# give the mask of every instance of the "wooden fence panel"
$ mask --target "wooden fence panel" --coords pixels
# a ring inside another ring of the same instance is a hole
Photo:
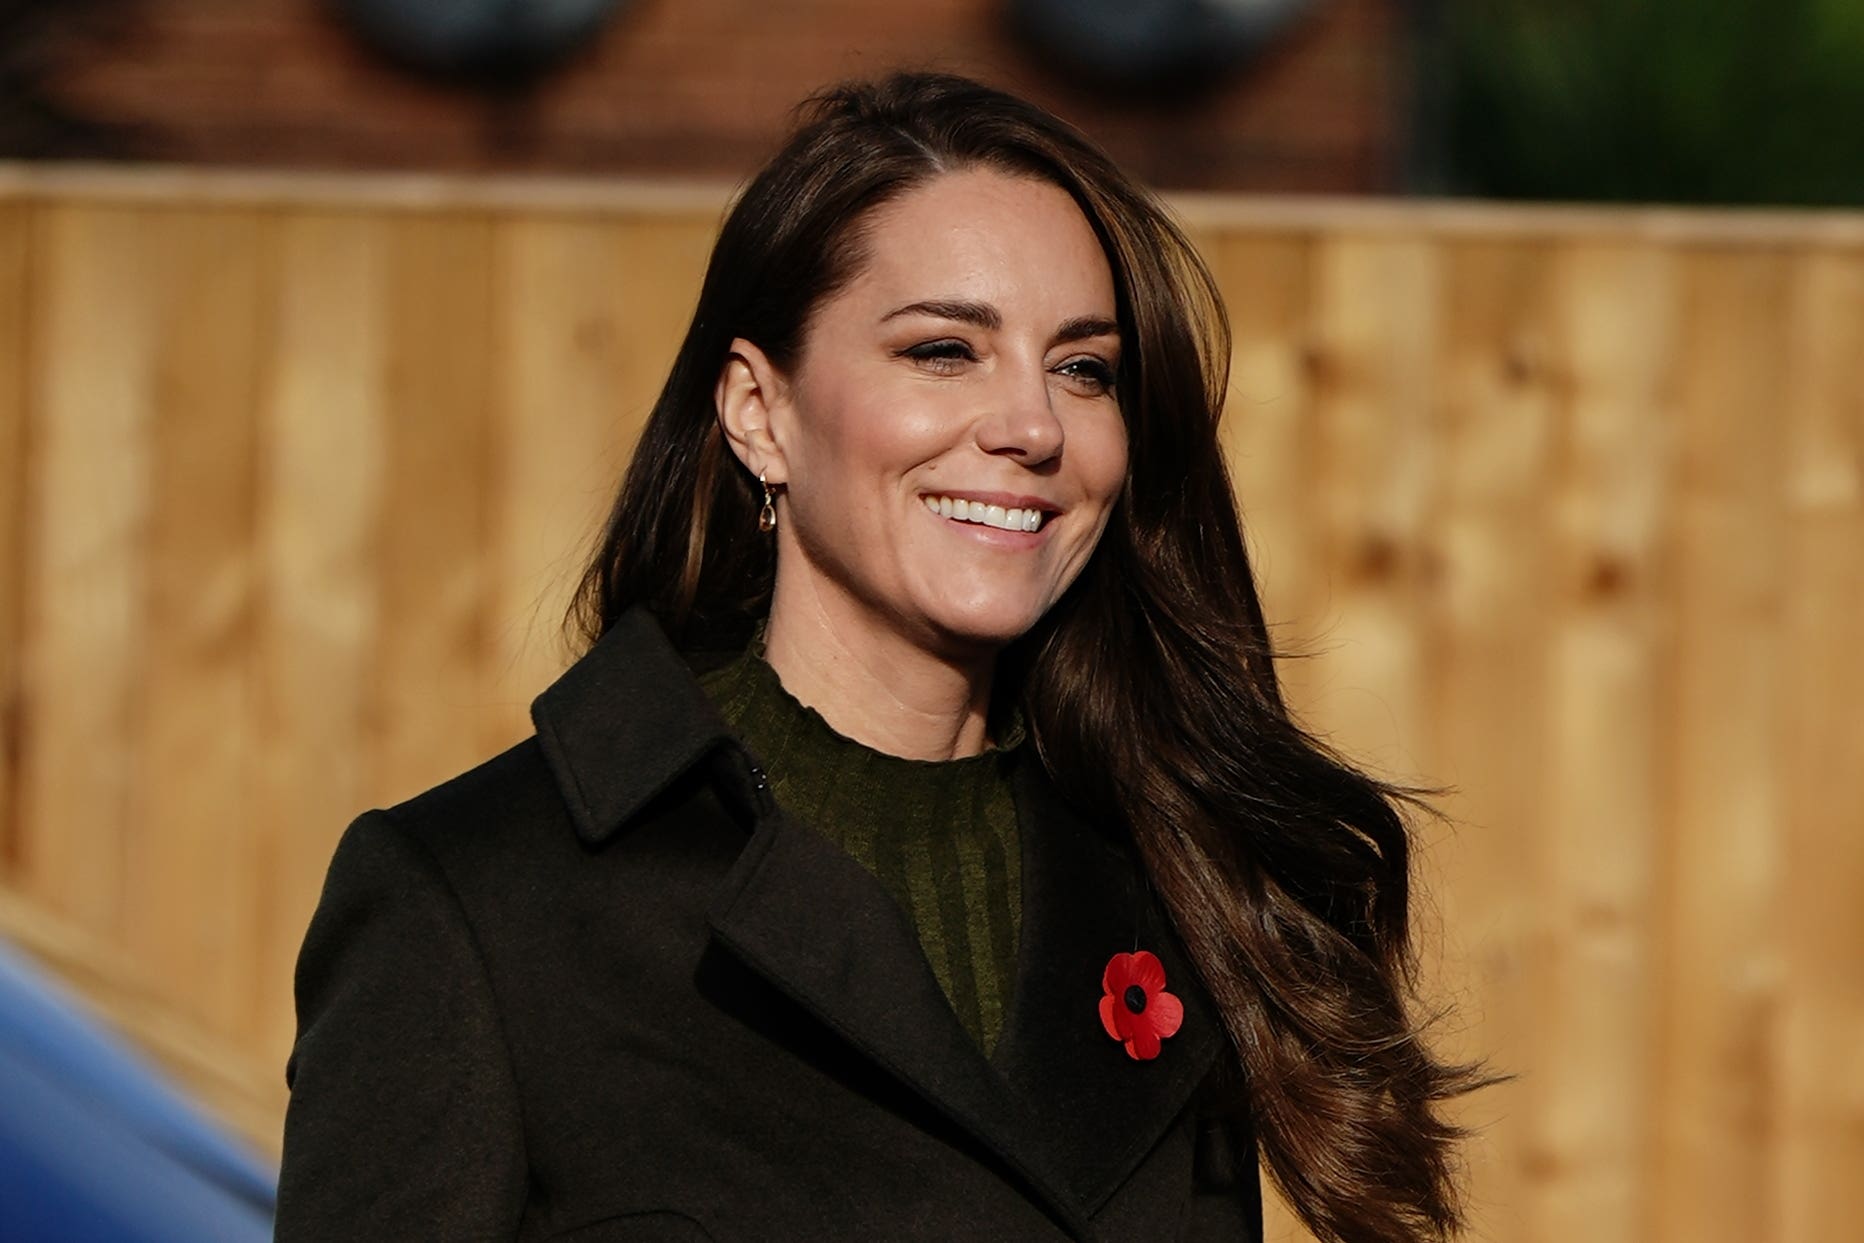
[[[0,202],[0,877],[17,870],[20,847],[18,821],[18,759],[24,725],[20,662],[28,471],[24,440],[27,400],[27,312],[31,214],[24,205]]]
[[[1312,383],[1318,353],[1307,336],[1311,314],[1313,246],[1304,239],[1253,236],[1231,237],[1206,229],[1195,238],[1220,285],[1233,292],[1228,306],[1233,336],[1228,411],[1221,428],[1233,483],[1239,494],[1252,569],[1268,615],[1278,620],[1277,637],[1294,644],[1308,632],[1310,620],[1324,615],[1326,582],[1315,533],[1306,519],[1309,479],[1316,452]],[[1273,1188],[1265,1188],[1265,1237],[1268,1243],[1284,1243],[1309,1237]]]
[[[156,259],[145,243],[142,213],[131,207],[75,203],[46,207],[35,218],[35,265],[44,277],[32,290],[34,356],[28,364],[33,407],[28,416],[29,496],[23,663],[27,725],[22,734],[19,810],[22,887],[50,910],[110,939],[124,939],[128,837],[132,824],[138,680],[146,637],[140,608],[146,591],[154,350],[149,308],[157,299]]]
[[[1190,205],[1235,328],[1225,445],[1289,695],[1300,716],[1381,775],[1448,784],[1445,822],[1419,824],[1427,991],[1458,1007],[1439,1040],[1517,1078],[1457,1107],[1481,1137],[1469,1152],[1475,1238],[1815,1242],[1850,1237],[1864,1205],[1864,767],[1864,229],[1857,219],[1205,204]],[[357,811],[403,798],[524,737],[528,702],[570,657],[559,627],[574,579],[690,315],[722,199],[663,191],[14,174],[0,195],[0,883],[136,980],[115,985],[251,1061],[227,1082],[274,1083],[292,1036],[290,970],[336,837]],[[220,1084],[247,1126],[277,1099]],[[1286,1208],[1271,1208],[1270,1238],[1302,1238]]]
[[[385,807],[482,760],[478,724],[488,624],[490,500],[497,465],[492,458],[491,409],[499,359],[493,334],[492,223],[479,212],[450,213],[398,219],[390,225],[386,292],[387,388],[379,408],[386,417],[386,462],[377,552],[380,601],[374,680],[377,733],[370,803]]]
[[[1864,1073],[1864,823],[1864,712],[1858,707],[1864,676],[1864,389],[1864,254],[1811,250],[1799,259],[1795,273],[1784,438],[1784,504],[1788,515],[1780,687],[1784,717],[1770,741],[1779,770],[1779,943],[1781,1004],[1770,1069],[1779,1096],[1770,1213],[1762,1238],[1840,1243],[1864,1217]]]
[[[688,320],[713,235],[704,221],[578,217],[505,221],[497,231],[500,333],[506,350],[495,432],[501,473],[495,502],[496,624],[491,646],[490,707],[483,734],[488,748],[529,733],[528,702],[562,669],[570,654],[563,620],[580,571]]]
[[[133,958],[155,979],[191,980],[192,1010],[214,1030],[244,1034],[250,1012],[258,933],[255,815],[245,780],[249,724],[248,679],[255,612],[255,420],[267,319],[269,258],[256,214],[237,210],[198,212],[166,210],[144,214],[137,234],[150,265],[141,332],[147,343],[148,456],[142,464],[149,513],[138,535],[145,566],[145,598],[133,604],[141,646],[133,679],[135,709],[132,772],[124,840],[123,938]]]
[[[261,913],[250,1039],[269,1056],[289,1047],[295,1030],[291,984],[293,964],[340,830],[373,799],[374,683],[380,592],[377,552],[387,478],[387,282],[390,225],[369,215],[304,212],[276,222],[276,296],[257,434],[260,480],[256,520],[260,603],[254,646],[249,786],[260,851],[253,902]]]
[[[1445,257],[1443,328],[1438,349],[1441,378],[1441,485],[1433,507],[1434,551],[1440,562],[1432,621],[1442,648],[1433,666],[1430,779],[1455,786],[1456,823],[1433,837],[1425,861],[1425,937],[1439,940],[1426,965],[1433,992],[1459,1007],[1444,1035],[1446,1052],[1464,1059],[1495,1057],[1506,1072],[1532,1043],[1536,1026],[1528,980],[1534,892],[1543,872],[1535,863],[1546,795],[1541,761],[1551,727],[1546,652],[1551,599],[1557,592],[1544,499],[1551,485],[1560,406],[1553,350],[1558,264],[1546,248],[1518,241],[1471,241],[1451,247]],[[1496,1238],[1521,1209],[1526,1118],[1502,1104],[1513,1088],[1469,1098],[1459,1109],[1460,1120],[1483,1136],[1469,1153],[1473,1221]]]
[[[1228,307],[1233,335],[1228,412],[1220,425],[1233,484],[1239,496],[1252,568],[1267,611],[1278,622],[1278,636],[1294,644],[1325,611],[1327,588],[1314,532],[1306,517],[1318,440],[1313,416],[1314,382],[1320,354],[1310,336],[1313,244],[1299,237],[1216,234],[1205,243],[1213,273],[1230,295]]]
[[[1386,777],[1414,781],[1422,769],[1416,744],[1424,736],[1426,637],[1418,606],[1426,561],[1427,503],[1438,444],[1429,376],[1442,292],[1437,250],[1420,236],[1333,237],[1319,241],[1315,255],[1311,337],[1316,376],[1312,401],[1316,447],[1305,517],[1316,529],[1319,555],[1332,583],[1312,658],[1292,665],[1288,690],[1304,711],[1368,767]]]
[[[1675,579],[1668,651],[1672,677],[1664,706],[1669,748],[1659,772],[1668,787],[1662,845],[1664,971],[1655,1238],[1718,1242],[1760,1238],[1773,1189],[1766,1152],[1774,1125],[1768,1050],[1779,1002],[1778,871],[1778,761],[1768,743],[1780,716],[1777,654],[1786,599],[1779,396],[1784,391],[1790,269],[1776,251],[1740,250],[1693,256],[1685,284],[1676,376],[1675,493],[1667,509]]]
[[[1522,1211],[1536,1240],[1569,1237],[1572,1230],[1612,1240],[1642,1240],[1654,1029],[1651,888],[1659,796],[1653,772],[1662,724],[1657,711],[1660,507],[1668,477],[1664,416],[1676,292],[1672,258],[1660,251],[1606,243],[1573,245],[1556,252],[1554,335],[1563,406],[1543,510],[1552,543],[1545,588],[1544,672],[1547,712],[1531,852],[1537,875],[1525,904],[1535,931],[1526,1001],[1535,1017],[1522,1049],[1525,1094],[1531,1101]]]
[[[501,335],[507,344],[495,433],[502,476],[497,501],[497,625],[493,646],[499,714],[490,729],[504,737],[528,732],[528,700],[562,669],[567,653],[558,631],[582,550],[587,547],[625,458],[618,449],[617,395],[626,391],[624,373],[626,307],[635,299],[617,230],[601,220],[509,221],[498,233]]]

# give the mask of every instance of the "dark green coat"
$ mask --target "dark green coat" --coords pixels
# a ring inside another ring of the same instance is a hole
[[[1260,1239],[1257,1169],[1247,1129],[1201,1116],[1222,1041],[1218,1023],[1127,848],[1069,812],[1026,747],[1014,775],[1025,884],[1017,980],[1001,1042],[987,1060],[953,1016],[906,917],[870,873],[812,829],[783,815],[657,622],[636,609],[534,703],[535,737],[405,804],[358,818],[341,840],[297,967],[299,1033],[293,1055],[276,1234],[281,1243],[434,1240],[845,1240]],[[1159,954],[1187,1015],[1156,1061],[1135,1062],[1103,1030],[1096,1012],[1107,958],[1136,945]]]

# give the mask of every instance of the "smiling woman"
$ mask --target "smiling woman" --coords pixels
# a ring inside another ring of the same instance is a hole
[[[1113,383],[1121,352],[1113,280],[1097,237],[1070,195],[1049,182],[978,167],[951,173],[875,208],[865,226],[867,257],[856,276],[816,309],[789,375],[751,340],[732,340],[716,401],[730,448],[749,471],[777,488],[777,572],[767,632],[767,657],[793,695],[818,709],[840,732],[919,759],[952,759],[981,749],[997,652],[1033,628],[1075,580],[1099,541],[1126,473],[1126,433]]]
[[[1356,1242],[1444,1238],[1459,1220],[1450,1175],[1455,1131],[1436,1110],[1477,1078],[1428,1054],[1410,1011],[1406,801],[1302,732],[1285,710],[1215,430],[1226,385],[1227,327],[1208,272],[1166,213],[1075,131],[1029,104],[958,77],[906,75],[829,92],[727,216],[692,321],[581,587],[576,617],[591,647],[534,705],[535,738],[407,804],[360,816],[341,842],[298,966],[299,1027],[279,1199],[278,1239],[1260,1239],[1257,1157],[1321,1238]]]

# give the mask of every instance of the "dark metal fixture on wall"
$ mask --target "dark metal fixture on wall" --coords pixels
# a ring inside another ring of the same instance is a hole
[[[1276,42],[1293,22],[1315,7],[1315,0],[1008,0],[1007,16],[1032,51],[1088,85],[1160,93],[1180,93],[1207,84],[1241,68]]]
[[[141,5],[134,0],[0,0],[0,159],[95,159],[132,158],[141,154],[142,132],[134,125],[101,117],[59,95],[56,84],[62,74],[83,68],[132,44],[141,31],[138,19]]]
[[[535,77],[551,69],[582,46],[623,6],[626,0],[328,0],[352,28],[383,52],[406,65],[451,78],[495,82]]]

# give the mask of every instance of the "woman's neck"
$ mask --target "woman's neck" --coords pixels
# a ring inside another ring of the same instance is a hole
[[[910,759],[945,760],[978,755],[988,746],[988,713],[994,656],[967,662],[940,657],[847,600],[831,602],[814,592],[801,599],[787,598],[778,584],[764,638],[764,655],[788,693],[820,714],[836,732],[882,752]]]

